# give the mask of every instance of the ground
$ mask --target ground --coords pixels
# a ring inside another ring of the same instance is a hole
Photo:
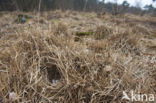
[[[23,14],[33,16],[24,23],[17,21],[19,12],[1,12],[0,15],[0,102],[3,103],[54,103],[124,103],[128,100],[121,99],[124,91],[129,92],[133,90],[137,93],[150,94],[156,95],[156,17],[144,16],[138,16],[130,14],[120,15],[115,15],[99,13],[93,13],[70,11],[65,11],[55,10],[57,11],[52,11],[37,13],[23,13]]]

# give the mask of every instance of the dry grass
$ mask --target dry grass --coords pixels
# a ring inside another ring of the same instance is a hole
[[[4,13],[2,17],[0,17],[0,91],[0,102],[3,103],[125,103],[126,101],[122,100],[122,91],[129,91],[133,90],[142,93],[156,94],[156,57],[155,55],[156,51],[152,51],[149,46],[156,47],[155,38],[150,37],[154,35],[156,26],[154,25],[156,18],[151,19],[151,17],[139,17],[132,15],[127,15],[118,19],[117,22],[114,18],[109,18],[109,14],[105,14],[102,18],[97,18],[96,13],[88,13],[69,11],[64,12],[58,11],[49,11],[41,14],[41,19],[39,23],[33,13],[33,19],[24,24],[18,24],[14,21],[16,18],[18,13]],[[76,33],[79,32],[87,32],[91,29],[93,34],[84,37],[80,37],[82,41],[75,41]],[[129,26],[129,22],[125,21],[138,21],[138,24],[132,24],[137,28]],[[141,25],[145,22],[150,22],[141,27]],[[150,23],[154,23],[151,26]]]

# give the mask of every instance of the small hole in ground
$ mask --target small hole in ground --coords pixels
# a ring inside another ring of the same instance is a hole
[[[47,78],[52,84],[56,84],[60,81],[62,77],[58,67],[56,65],[52,64],[49,66],[50,65],[46,66],[46,73],[47,71],[46,75],[47,73]]]

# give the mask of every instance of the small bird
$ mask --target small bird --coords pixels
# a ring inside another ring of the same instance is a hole
[[[23,14],[19,14],[18,17],[18,22],[21,23],[25,23],[26,21],[26,19],[24,15]]]
[[[32,18],[32,16],[21,14],[19,14],[18,17],[18,22],[21,23],[25,23],[27,20]]]

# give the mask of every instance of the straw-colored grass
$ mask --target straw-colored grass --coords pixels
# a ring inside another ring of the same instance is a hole
[[[39,22],[34,14],[30,13],[34,17],[24,24],[20,24],[15,22],[18,13],[4,13],[2,17],[0,17],[0,103],[74,103],[125,103],[126,101],[122,99],[123,91],[138,91],[141,93],[152,94],[156,95],[156,57],[155,55],[156,51],[149,49],[149,44],[152,46],[156,46],[155,42],[155,38],[151,38],[151,35],[154,36],[156,26],[150,24],[155,22],[156,18],[147,17],[140,17],[133,15],[127,15],[124,17],[118,18],[120,23],[116,23],[113,16],[108,14],[103,15],[103,18],[97,18],[96,13],[89,13],[69,11],[64,12],[58,11],[51,11],[47,12],[43,12],[40,17],[42,22]],[[76,33],[85,33],[91,30],[93,32],[89,35],[80,37],[82,41],[75,41]],[[129,21],[137,22],[134,27],[129,26]],[[147,34],[141,30],[146,27]],[[139,29],[138,30],[140,24],[145,26]],[[147,23],[143,24],[145,20]]]

